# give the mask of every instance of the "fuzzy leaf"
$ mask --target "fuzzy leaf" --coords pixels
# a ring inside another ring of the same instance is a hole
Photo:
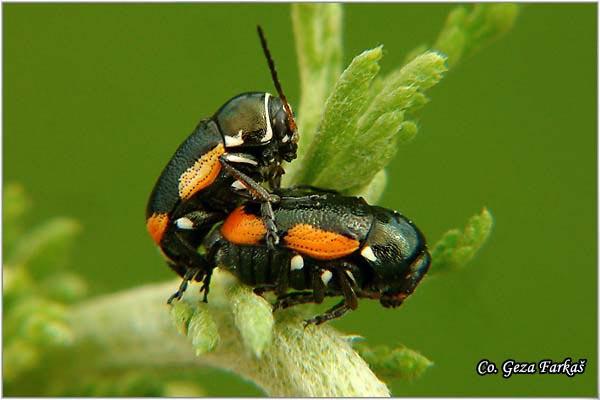
[[[471,217],[463,232],[457,229],[450,230],[442,237],[434,247],[432,251],[432,265],[429,274],[433,274],[454,269],[460,268],[470,261],[487,240],[491,233],[493,225],[493,217],[485,207],[480,214]]]
[[[192,344],[196,352],[196,355],[200,355],[214,350],[220,340],[217,326],[208,309],[204,304],[200,304],[195,308],[194,312],[189,321],[188,330],[188,335],[192,340]]]
[[[191,305],[184,301],[177,301],[172,303],[170,307],[170,314],[174,324],[178,332],[183,335],[188,335],[188,327],[191,319],[194,313]]]
[[[273,327],[269,344],[264,347],[260,358],[248,349],[247,339],[239,332],[257,331],[256,327],[246,326],[240,329],[241,324],[234,322],[241,314],[262,324],[267,315],[251,315],[256,310],[272,315],[270,308],[262,298],[253,294],[249,288],[234,284],[235,288],[230,287],[231,275],[217,267],[213,274],[208,304],[202,303],[199,291],[194,290],[186,292],[185,301],[189,301],[192,307],[207,307],[219,328],[220,344],[211,352],[197,357],[190,349],[189,340],[177,333],[164,301],[173,288],[173,282],[144,286],[86,301],[77,307],[72,317],[73,325],[80,343],[85,343],[93,349],[93,353],[77,353],[74,365],[81,362],[91,369],[97,367],[102,372],[124,366],[138,368],[152,360],[154,367],[161,367],[159,378],[164,380],[164,371],[199,371],[207,366],[226,370],[253,382],[264,391],[267,396],[280,397],[378,397],[389,396],[388,388],[377,378],[344,338],[332,327],[326,324],[304,328],[303,317],[299,311],[292,309],[274,313],[278,320]],[[237,298],[251,296],[261,304],[245,308],[249,313],[234,312],[232,304]]]
[[[253,291],[248,287],[240,284],[235,284],[229,289],[228,294],[229,299],[234,317],[235,324],[241,335],[246,348],[250,350],[259,359],[264,349],[271,341],[273,330],[274,320],[271,306],[263,297],[255,295]]]
[[[385,189],[387,182],[387,172],[383,169],[375,175],[375,176],[368,185],[358,188],[353,188],[348,191],[350,195],[358,196],[362,196],[369,204],[376,204],[382,195]]]
[[[433,365],[431,361],[419,353],[403,346],[391,349],[386,346],[379,346],[372,348],[362,343],[355,344],[355,349],[374,371],[380,377],[384,379],[393,379],[412,380],[421,376],[427,369]]]
[[[326,110],[317,135],[310,148],[299,178],[300,183],[330,188],[356,194],[371,183],[376,174],[384,168],[396,154],[399,145],[409,142],[416,136],[417,126],[414,121],[406,120],[406,113],[415,111],[428,101],[423,92],[439,82],[446,70],[445,57],[435,52],[428,52],[417,57],[412,62],[381,80],[374,79],[379,67],[378,62],[381,56],[381,47],[359,55],[343,74],[327,104]],[[361,160],[361,168],[356,168],[356,160]]]
[[[68,316],[68,310],[62,305],[58,303],[34,297],[20,302],[7,311],[6,320],[7,327],[5,331],[6,338],[17,337],[26,340],[33,345],[46,346],[52,346],[57,345],[62,346],[71,344],[73,341],[73,333],[67,323]]]
[[[423,92],[439,82],[447,70],[446,57],[436,52],[427,52],[420,55],[403,67],[389,74],[384,80],[383,87],[373,100],[359,122],[359,130],[367,132],[379,117],[391,111],[397,110],[402,111],[413,111],[424,104],[426,100]]]
[[[288,166],[288,174],[293,174],[294,167],[304,156],[315,135],[317,127],[321,118],[325,103],[342,70],[342,36],[341,32],[342,18],[342,8],[340,4],[330,3],[294,3],[291,8],[292,14],[292,21],[295,38],[300,78],[301,93],[303,93],[298,109],[300,139],[298,151],[298,160]]]
[[[512,29],[518,15],[519,10],[518,5],[506,3],[488,3],[486,4],[474,4],[469,12],[464,6],[459,6],[450,13],[444,27],[440,33],[436,42],[433,47],[438,50],[444,52],[448,57],[449,66],[454,66],[463,57],[469,56],[492,42]]]
[[[328,183],[332,176],[340,176],[336,169],[349,158],[345,153],[356,147],[356,141],[355,132],[357,119],[368,102],[369,87],[371,82],[379,70],[379,61],[382,56],[382,46],[366,51],[354,58],[349,67],[343,72],[326,104],[324,114],[316,135],[303,162],[303,166],[299,173],[298,182],[336,189],[341,189],[341,187]]]

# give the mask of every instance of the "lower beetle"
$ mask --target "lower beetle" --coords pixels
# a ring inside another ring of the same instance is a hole
[[[271,248],[277,243],[276,228],[273,221],[272,203],[280,200],[259,184],[267,181],[272,187],[278,187],[283,170],[282,161],[292,161],[296,156],[298,133],[291,109],[281,88],[262,30],[258,27],[259,35],[279,97],[262,92],[245,93],[234,97],[228,101],[210,118],[201,121],[189,137],[181,144],[160,175],[150,196],[146,211],[146,224],[148,232],[165,257],[170,267],[186,281],[190,279],[202,280],[210,266],[196,250],[199,244],[215,223],[221,220],[247,197],[260,202],[261,216],[267,227],[266,235],[268,244]],[[169,301],[181,295],[179,290]]]
[[[275,223],[278,228],[279,245],[273,250],[267,248],[264,238],[266,227],[261,218],[259,207],[249,203],[236,208],[207,238],[204,244],[209,262],[233,273],[244,283],[253,286],[256,293],[273,290],[278,296],[275,309],[311,302],[321,303],[325,296],[344,296],[343,300],[324,313],[305,322],[319,324],[338,317],[358,307],[358,298],[378,299],[384,307],[398,307],[414,290],[428,270],[431,258],[423,235],[413,223],[398,212],[367,204],[362,198],[343,196],[330,192],[318,191],[314,202],[305,201],[307,195],[315,194],[315,190],[301,189],[280,189],[279,194],[291,200],[274,206]],[[296,204],[294,198],[303,199]],[[288,294],[288,289],[297,290]]]

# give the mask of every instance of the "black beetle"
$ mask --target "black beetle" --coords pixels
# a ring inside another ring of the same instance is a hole
[[[411,221],[395,211],[367,204],[362,198],[344,196],[331,192],[297,189],[279,189],[278,194],[289,199],[303,199],[297,203],[289,201],[274,205],[274,215],[280,241],[273,251],[266,246],[264,235],[267,229],[260,215],[260,208],[250,203],[237,207],[206,239],[204,244],[209,262],[233,273],[244,283],[254,287],[256,293],[273,290],[279,296],[274,308],[283,308],[309,302],[321,303],[325,297],[342,295],[344,299],[326,312],[307,321],[318,324],[337,317],[358,306],[358,298],[378,299],[384,307],[398,307],[411,294],[428,270],[431,258],[423,235]],[[319,194],[312,202],[305,201],[307,195]],[[288,293],[289,288],[297,291]]]

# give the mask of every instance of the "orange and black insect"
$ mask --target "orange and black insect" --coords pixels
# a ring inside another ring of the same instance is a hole
[[[241,94],[230,99],[210,118],[201,120],[189,137],[179,146],[159,177],[150,196],[146,211],[146,226],[151,237],[161,250],[171,268],[186,280],[193,279],[201,281],[212,268],[203,257],[197,253],[197,247],[215,223],[221,220],[243,200],[250,199],[259,203],[261,210],[260,217],[268,228],[265,234],[270,248],[276,244],[276,228],[273,222],[272,204],[280,199],[261,186],[261,182],[268,182],[271,189],[279,187],[280,178],[283,173],[282,162],[293,160],[296,156],[298,136],[293,114],[282,90],[262,30],[258,27],[259,35],[279,97],[262,92],[253,92]]]
[[[429,268],[430,258],[424,236],[411,221],[395,211],[367,204],[362,198],[343,196],[335,193],[305,189],[281,189],[277,192],[287,201],[274,205],[275,223],[278,229],[279,243],[274,249],[267,248],[264,237],[267,229],[261,217],[260,208],[250,203],[237,207],[207,238],[204,244],[209,262],[230,271],[244,283],[253,286],[256,292],[273,291],[279,296],[274,308],[284,308],[308,302],[321,303],[325,296],[343,296],[343,300],[325,313],[306,321],[318,324],[337,317],[357,307],[359,298],[378,299],[384,307],[397,307],[412,293]],[[314,200],[305,200],[312,195]]]

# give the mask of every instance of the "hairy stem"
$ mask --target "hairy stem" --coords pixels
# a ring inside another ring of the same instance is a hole
[[[209,304],[201,303],[193,288],[186,293],[186,301],[195,309],[207,308],[216,325],[218,333],[218,343],[214,349],[197,356],[188,342],[193,339],[191,325],[186,337],[174,329],[169,307],[164,302],[176,285],[172,282],[150,285],[92,300],[82,304],[75,309],[72,317],[76,336],[83,348],[93,350],[80,352],[86,363],[93,363],[97,368],[122,367],[137,367],[210,366],[231,371],[254,382],[270,396],[325,396],[329,397],[348,396],[390,396],[387,387],[375,376],[362,359],[339,333],[328,325],[303,327],[301,316],[293,312],[277,312],[271,340],[264,348],[260,357],[247,347],[237,327],[228,296],[229,280],[225,273],[216,273],[211,289]]]

